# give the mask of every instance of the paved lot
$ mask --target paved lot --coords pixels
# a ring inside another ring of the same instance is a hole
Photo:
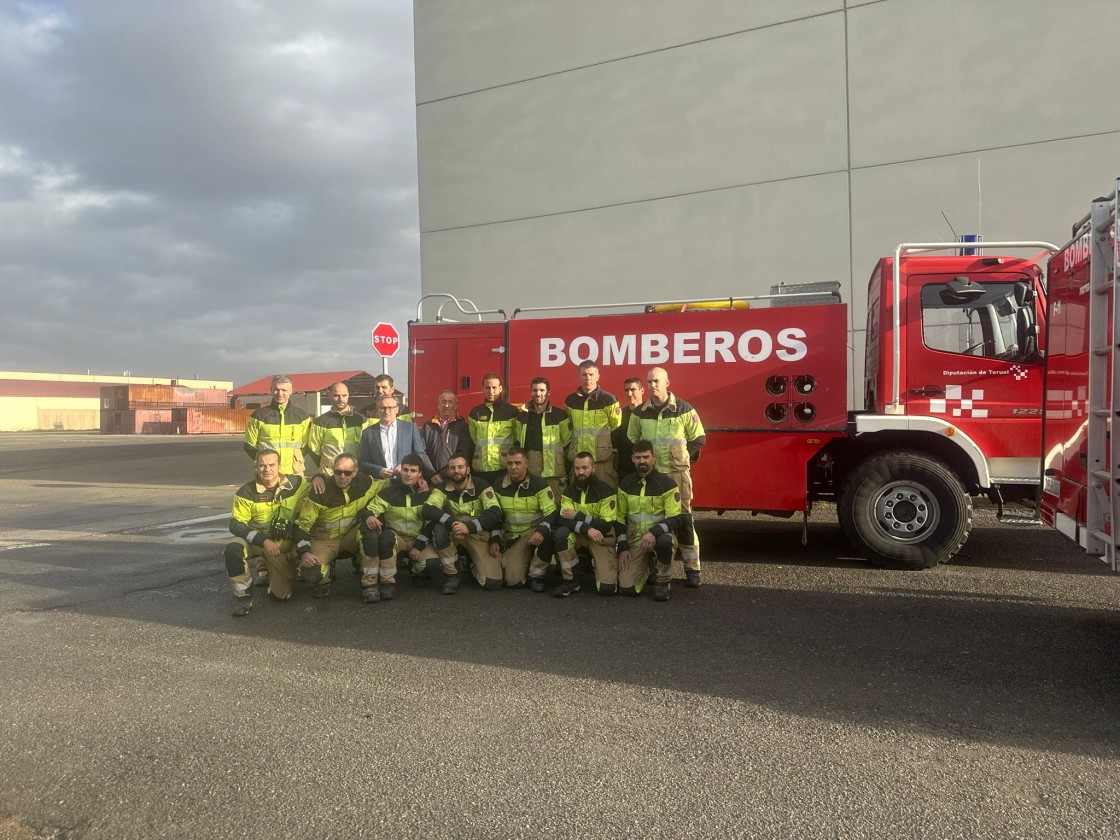
[[[1120,579],[1044,528],[1001,528],[982,510],[965,552],[951,565],[925,573],[882,572],[852,558],[828,509],[817,513],[802,548],[800,523],[764,519],[710,519],[699,526],[707,571],[703,589],[676,587],[668,604],[577,595],[565,600],[467,587],[453,599],[403,584],[397,602],[362,606],[356,581],[345,572],[330,599],[313,601],[302,591],[288,604],[261,603],[247,620],[231,620],[220,548],[232,488],[249,477],[236,439],[104,439],[94,435],[2,435],[0,450],[0,838],[303,837],[545,838],[615,837],[1117,837],[1120,828]]]

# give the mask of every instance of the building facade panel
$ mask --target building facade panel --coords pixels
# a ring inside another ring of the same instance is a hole
[[[422,238],[423,291],[465,294],[483,309],[602,302],[645,301],[764,293],[777,283],[840,281],[845,302],[851,299],[848,275],[847,177],[842,173],[723,190],[583,212],[438,232]]]
[[[1120,148],[1120,133],[1061,141],[858,170],[852,172],[853,285],[856,290],[853,323],[862,328],[866,319],[866,283],[877,258],[891,253],[901,241],[953,241],[953,233],[940,213],[943,209],[958,234],[980,232],[986,240],[1045,240],[1061,246],[1069,237],[1071,224],[1087,212],[1091,199],[1114,181]]]
[[[843,9],[841,0],[707,0],[700,15],[694,5],[673,0],[613,0],[608,5],[598,0],[502,0],[461,0],[452,4],[435,0],[416,0],[414,7],[416,54],[425,58],[416,67],[417,102],[422,103],[664,49]]]
[[[1105,81],[1116,69],[1115,33],[1120,31],[1120,4],[1096,0],[1075,0],[1062,4],[1016,0],[925,0],[918,2],[892,0],[853,9],[848,15],[852,166],[859,167],[1120,130],[1120,110],[1105,107]]]
[[[846,167],[843,15],[826,15],[495,89],[418,107],[421,234],[455,227],[575,211],[734,186],[842,170]]]

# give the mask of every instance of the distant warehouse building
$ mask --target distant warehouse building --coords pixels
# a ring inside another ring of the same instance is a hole
[[[102,387],[107,386],[180,386],[193,389],[215,389],[228,393],[232,386],[230,381],[176,379],[32,372],[0,371],[0,431],[97,431],[102,426]]]

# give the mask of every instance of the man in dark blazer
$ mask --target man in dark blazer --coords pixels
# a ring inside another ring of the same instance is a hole
[[[427,455],[423,441],[415,424],[397,419],[399,401],[394,395],[385,395],[378,398],[375,405],[378,422],[370,425],[363,432],[360,440],[359,461],[361,470],[376,479],[389,479],[399,474],[401,460],[405,454],[417,454],[423,463],[423,476],[429,479],[435,472]]]

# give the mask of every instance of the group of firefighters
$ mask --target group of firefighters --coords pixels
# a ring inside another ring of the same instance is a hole
[[[455,391],[441,392],[436,415],[419,427],[387,373],[375,378],[376,396],[368,413],[350,406],[347,384],[335,383],[329,390],[332,408],[314,419],[293,403],[291,378],[278,374],[270,383],[272,402],[254,411],[245,430],[244,450],[255,462],[255,477],[236,491],[224,557],[234,594],[233,616],[246,616],[252,607],[254,581],[278,601],[290,599],[296,577],[312,586],[312,597],[329,596],[336,559],[348,555],[361,578],[362,600],[368,603],[395,599],[398,562],[408,566],[414,585],[427,582],[429,565],[438,563],[443,574],[443,594],[455,594],[467,569],[484,590],[524,587],[543,593],[549,565],[556,560],[562,579],[552,593],[561,598],[579,590],[579,555],[590,556],[599,595],[637,595],[651,582],[655,601],[669,600],[674,548],[680,553],[687,587],[700,587],[699,546],[693,523],[691,467],[706,439],[696,409],[670,391],[668,373],[658,366],[648,372],[649,397],[638,377],[624,380],[625,406],[599,386],[599,367],[587,360],[579,365],[579,387],[558,406],[552,405],[550,382],[540,375],[531,381],[529,401],[519,408],[507,401],[499,374],[483,376],[483,401],[461,418]],[[314,476],[304,476],[307,460],[317,468]]]

